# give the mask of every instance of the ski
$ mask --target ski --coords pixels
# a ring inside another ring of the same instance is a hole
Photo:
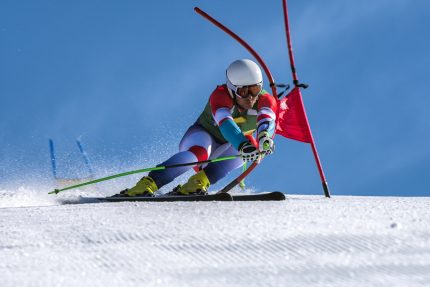
[[[199,195],[194,195],[172,196],[164,196],[146,197],[132,196],[134,197],[124,196],[116,196],[100,198],[92,198],[100,201],[111,202],[139,201],[148,202],[163,202],[186,201],[232,201],[232,196],[227,193],[219,193],[221,194]]]
[[[279,201],[287,199],[282,192],[276,191],[277,192],[261,193],[257,194],[237,195],[231,195],[228,193],[218,193],[206,195],[189,195],[185,196],[173,195],[164,195],[153,197],[146,197],[136,196],[132,197],[124,196],[98,197],[84,197],[85,202],[133,202],[137,201],[148,202],[164,202],[187,201]]]
[[[285,195],[281,192],[277,191],[273,192],[265,193],[254,194],[240,195],[232,195],[233,201],[281,201],[286,199]]]

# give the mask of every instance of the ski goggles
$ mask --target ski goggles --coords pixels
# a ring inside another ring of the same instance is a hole
[[[247,99],[245,98],[254,97],[252,98],[258,97],[262,90],[262,85],[260,84],[254,84],[256,85],[251,85],[247,86],[237,87],[236,90],[235,94],[240,98]]]

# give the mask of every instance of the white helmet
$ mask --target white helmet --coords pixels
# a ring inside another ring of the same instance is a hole
[[[261,70],[259,66],[254,62],[248,59],[241,59],[237,60],[230,64],[226,71],[226,83],[229,89],[236,93],[238,88],[245,86],[258,85],[262,87],[263,83],[263,79]]]

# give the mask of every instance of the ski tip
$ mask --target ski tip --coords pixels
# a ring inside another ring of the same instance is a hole
[[[281,192],[277,191],[273,192],[263,193],[254,194],[240,195],[233,195],[233,201],[282,201],[286,199],[285,194]]]
[[[277,200],[285,200],[286,198],[285,194],[279,191],[276,191],[271,193],[274,199]]]

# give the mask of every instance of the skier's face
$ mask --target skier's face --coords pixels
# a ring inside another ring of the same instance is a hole
[[[239,105],[241,107],[248,110],[249,109],[251,109],[255,104],[257,102],[258,96],[257,97],[253,97],[253,96],[245,98],[237,97],[237,102]]]
[[[245,109],[251,109],[255,104],[257,100],[262,89],[260,85],[251,85],[253,86],[249,86],[243,87],[238,89],[236,94],[237,96],[237,101],[240,106]]]

